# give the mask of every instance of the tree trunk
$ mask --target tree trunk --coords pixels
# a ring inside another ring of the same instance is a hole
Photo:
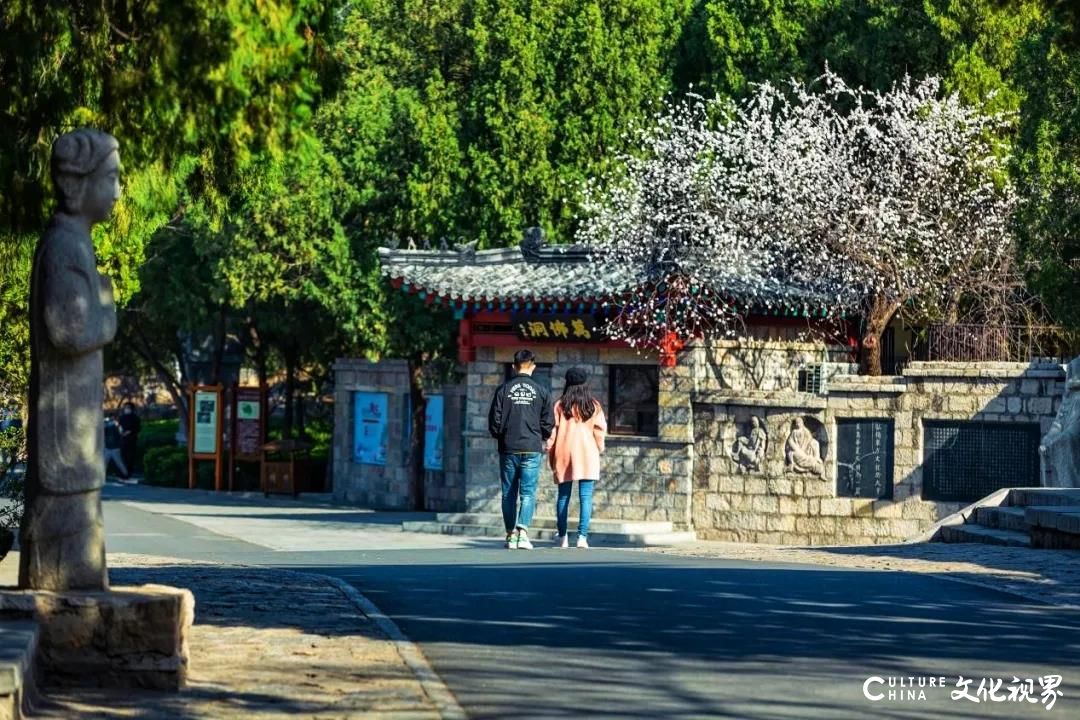
[[[134,336],[123,333],[122,337],[137,355],[141,356],[151,366],[171,397],[178,411],[181,432],[186,436],[186,432],[188,425],[188,409],[187,394],[184,389],[181,380],[174,377],[172,373],[156,357],[137,323],[132,323],[134,330]]]
[[[866,324],[861,343],[860,374],[872,376],[878,376],[882,375],[881,337],[901,304],[880,295],[876,295],[871,299],[870,306],[865,318]]]
[[[413,356],[408,363],[410,380],[411,424],[409,458],[410,462],[410,497],[412,509],[420,511],[425,510],[425,472],[424,468],[426,403],[423,390],[423,376],[424,360],[422,356]]]
[[[226,331],[227,311],[224,305],[220,307],[214,330],[211,376],[211,384],[223,384],[223,380],[222,373],[226,339]]]
[[[285,424],[283,438],[289,438],[293,437],[294,419],[294,398],[296,381],[297,361],[297,353],[294,347],[288,347],[282,350],[286,368],[285,407],[284,420]]]
[[[959,321],[960,311],[960,303],[962,299],[962,294],[958,291],[949,294],[949,298],[946,304],[943,318],[945,323],[951,325],[955,324]]]
[[[248,323],[248,347],[253,350],[253,360],[255,365],[260,388],[265,388],[268,384],[268,350],[266,341],[260,335],[257,324],[254,318],[249,318]]]
[[[306,405],[305,392],[300,392],[295,402],[296,428],[298,437],[302,438],[306,438],[306,416],[305,418]]]

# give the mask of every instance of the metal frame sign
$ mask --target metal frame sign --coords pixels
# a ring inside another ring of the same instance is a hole
[[[357,391],[354,395],[354,446],[353,458],[355,463],[382,466],[386,465],[388,437],[388,393]]]
[[[234,432],[234,451],[237,458],[258,460],[261,456],[261,449],[265,442],[265,419],[263,415],[264,396],[263,389],[258,387],[236,387],[235,391]]]

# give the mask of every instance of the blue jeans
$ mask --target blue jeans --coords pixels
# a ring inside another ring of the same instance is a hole
[[[578,484],[579,490],[580,516],[578,530],[578,537],[587,537],[591,520],[594,480],[579,480]],[[556,508],[558,534],[564,537],[567,533],[567,526],[569,505],[572,493],[573,482],[558,483],[558,494]]]
[[[500,455],[500,464],[503,518],[506,532],[510,534],[516,527],[528,529],[535,509],[537,484],[539,480],[541,461],[541,453],[510,453]],[[517,506],[519,491],[521,499],[520,511]]]

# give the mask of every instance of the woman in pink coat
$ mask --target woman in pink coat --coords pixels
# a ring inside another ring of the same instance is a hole
[[[567,527],[568,509],[574,481],[578,481],[580,508],[577,542],[577,548],[588,548],[588,534],[592,508],[593,487],[600,474],[600,455],[603,451],[606,431],[606,420],[600,403],[592,396],[587,387],[588,372],[576,367],[566,371],[564,392],[554,407],[555,425],[549,444],[550,462],[558,488],[557,521],[559,547],[568,548]]]

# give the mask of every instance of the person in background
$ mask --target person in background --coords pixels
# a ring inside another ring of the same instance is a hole
[[[141,429],[141,420],[135,411],[134,404],[129,401],[124,403],[119,422],[121,434],[121,452],[124,464],[129,470],[134,468],[138,436]]]
[[[121,473],[121,477],[126,478],[130,477],[127,466],[124,461],[121,450],[122,438],[120,426],[114,416],[106,416],[104,429],[105,439],[105,453],[106,475],[108,474],[110,462],[114,464]]]
[[[534,549],[527,532],[535,509],[535,496],[539,480],[541,456],[554,427],[550,395],[547,390],[531,377],[536,366],[534,354],[525,348],[514,354],[514,377],[500,385],[496,391],[489,410],[489,433],[499,441],[502,510],[506,535],[505,548],[510,549]],[[517,504],[520,493],[520,510]]]
[[[600,456],[603,452],[607,427],[605,415],[600,402],[593,397],[588,388],[588,372],[575,366],[566,372],[563,394],[554,407],[555,427],[549,446],[549,460],[558,488],[556,515],[558,534],[557,545],[562,548],[568,548],[568,512],[574,481],[578,482],[580,511],[576,547],[589,548],[588,536],[591,517],[594,485],[600,475]]]

